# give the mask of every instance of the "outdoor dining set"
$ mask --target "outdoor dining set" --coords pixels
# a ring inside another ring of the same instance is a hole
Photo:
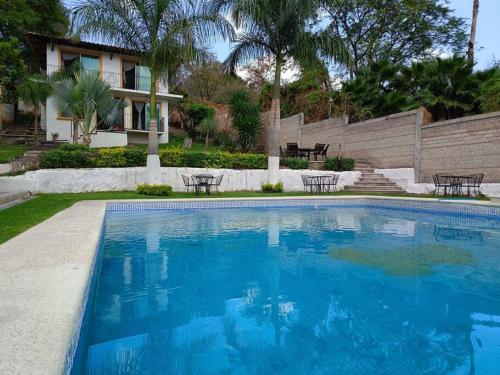
[[[288,157],[303,158],[309,160],[312,155],[317,162],[318,158],[326,160],[327,156],[327,153],[329,146],[328,144],[324,144],[318,143],[315,144],[314,148],[303,148],[299,147],[297,143],[287,143],[285,151],[280,145],[280,151],[281,157]]]
[[[432,176],[435,187],[435,194],[439,194],[441,190],[445,196],[449,195],[454,196],[463,196],[465,195],[470,196],[472,195],[477,196],[481,194],[480,189],[484,176],[483,172],[478,174],[464,175],[438,174]]]
[[[191,176],[182,175],[183,181],[188,193],[192,188],[196,195],[199,195],[203,190],[209,196],[214,188],[217,193],[222,181],[224,175],[215,176],[208,174],[197,174],[190,177]]]
[[[312,194],[317,193],[332,192],[337,191],[337,185],[339,178],[339,174],[333,174],[331,175],[302,175],[302,180],[304,187],[304,192],[308,192]]]

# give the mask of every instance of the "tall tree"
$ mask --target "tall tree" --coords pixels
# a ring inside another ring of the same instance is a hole
[[[198,47],[203,45],[206,40],[220,35],[227,37],[232,35],[232,28],[225,18],[216,13],[210,12],[210,8],[203,2],[198,0],[137,0],[133,1],[111,0],[87,0],[82,2],[76,7],[75,20],[78,34],[87,35],[105,40],[112,44],[136,50],[143,64],[148,66],[151,74],[150,95],[150,122],[148,144],[148,179],[151,183],[157,180],[160,163],[158,153],[158,135],[156,115],[156,85],[159,79],[168,75],[173,76],[183,62],[200,58],[201,51]]]
[[[374,62],[388,61],[394,63],[406,63],[412,60],[432,57],[440,49],[464,52],[467,37],[464,20],[453,15],[453,11],[446,5],[448,0],[321,0],[323,10],[328,16],[329,24],[327,28],[329,35],[343,40],[352,55],[353,62],[350,72],[352,76],[358,72],[360,68]]]
[[[317,12],[320,2],[316,0],[257,0],[253,1],[243,0],[215,0],[215,5],[222,11],[229,10],[232,21],[240,31],[234,41],[235,46],[224,63],[233,74],[239,65],[261,57],[272,57],[274,61],[274,72],[272,100],[268,133],[269,177],[271,183],[277,183],[279,168],[280,90],[282,67],[289,61],[293,59],[304,63],[315,60],[319,52],[327,54],[337,61],[343,62],[348,61],[348,55],[343,46],[336,38],[328,38],[322,33],[313,31],[310,22]]]
[[[474,63],[474,57],[475,41],[477,26],[477,21],[479,10],[479,0],[473,0],[473,13],[471,25],[471,29],[470,36],[467,53],[467,58],[470,63]]]

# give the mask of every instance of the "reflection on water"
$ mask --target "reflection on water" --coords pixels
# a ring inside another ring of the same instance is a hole
[[[372,249],[344,248],[332,249],[330,255],[337,259],[349,261],[358,264],[380,268],[389,274],[404,276],[415,276],[429,274],[435,272],[434,267],[438,265],[472,265],[475,261],[473,256],[470,252],[440,244],[423,244],[419,246],[409,246],[399,247],[392,249],[378,249],[376,243]]]
[[[110,213],[107,218],[103,262],[89,331],[90,338],[85,367],[86,374],[480,374],[493,374],[500,366],[500,223],[377,209],[236,209],[142,213]]]

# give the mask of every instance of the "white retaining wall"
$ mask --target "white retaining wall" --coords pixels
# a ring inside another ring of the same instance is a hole
[[[27,191],[34,193],[69,193],[103,191],[127,191],[135,190],[137,184],[144,183],[146,175],[146,167],[138,168],[103,168],[81,169],[51,169],[32,171],[19,176],[9,177],[0,177],[0,192]],[[186,191],[181,174],[189,176],[194,174],[207,173],[214,175],[224,175],[219,191],[257,191],[261,189],[261,184],[268,182],[268,170],[243,170],[221,169],[187,168],[162,168],[162,175],[161,182],[172,186],[174,191]],[[327,175],[333,173],[328,171],[298,170],[281,169],[279,173],[279,180],[283,182],[285,191],[303,191],[302,174],[308,175]],[[338,185],[339,190],[347,186],[353,185],[360,177],[360,172],[341,172]]]

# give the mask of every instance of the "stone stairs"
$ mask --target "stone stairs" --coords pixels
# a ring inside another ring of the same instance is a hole
[[[401,194],[406,192],[392,181],[380,174],[374,173],[374,168],[366,161],[357,161],[353,170],[361,172],[360,180],[350,187],[350,191],[359,192],[393,194]]]

